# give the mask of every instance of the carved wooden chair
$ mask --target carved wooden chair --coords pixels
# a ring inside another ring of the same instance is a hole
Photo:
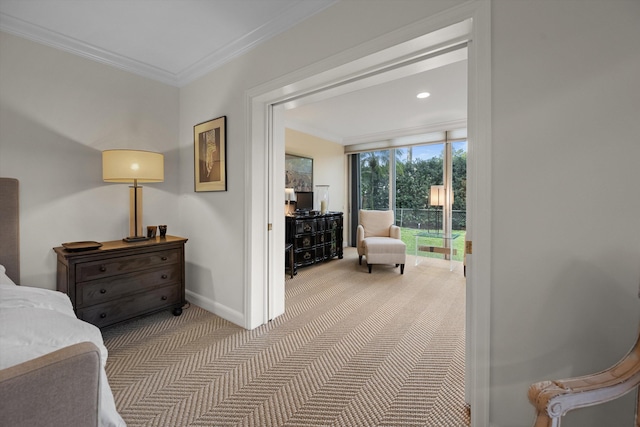
[[[611,368],[595,374],[560,380],[538,382],[530,386],[528,396],[537,413],[535,422],[533,427],[559,427],[563,416],[569,411],[610,401],[622,396],[640,386],[640,329],[639,336],[634,346],[624,358]],[[636,409],[635,426],[640,427],[640,417],[638,413],[638,407],[640,407],[640,393],[638,393]]]

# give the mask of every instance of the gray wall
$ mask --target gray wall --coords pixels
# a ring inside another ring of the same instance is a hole
[[[178,197],[178,89],[4,33],[0,33],[0,175],[19,178],[21,188],[21,268],[22,283],[55,290],[56,259],[52,248],[64,242],[91,240],[100,241],[121,239],[129,234],[129,191],[126,184],[109,184],[102,181],[101,150],[116,148],[131,148],[162,152],[165,156],[165,183],[144,185],[144,225],[167,224],[171,233],[179,234],[178,212],[174,207]]]
[[[525,395],[527,385],[533,381],[585,374],[604,369],[619,360],[636,340],[639,315],[638,287],[640,280],[640,86],[637,79],[640,74],[640,1],[515,1],[493,1],[492,25],[493,185],[492,347],[491,418],[495,426],[526,426],[528,406]],[[562,426],[633,426],[633,395],[620,402],[571,414]]]

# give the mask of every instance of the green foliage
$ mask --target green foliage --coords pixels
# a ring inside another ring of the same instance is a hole
[[[428,199],[431,185],[443,185],[443,176],[444,162],[442,154],[428,159],[412,159],[412,149],[408,148],[404,159],[404,150],[395,150],[396,180],[395,184],[396,210],[402,215],[396,215],[396,219],[404,225],[416,228],[435,228],[437,224],[442,222],[442,210],[428,205]],[[390,150],[360,153],[360,180],[361,208],[366,209],[388,209],[389,205]],[[466,229],[466,223],[466,156],[466,151],[462,149],[453,149],[452,154],[452,185],[454,193],[453,211],[458,211],[457,216],[454,212],[453,229]]]
[[[360,154],[361,198],[361,205],[362,209],[388,209],[389,203],[389,151],[385,151],[369,152]]]
[[[416,255],[416,241],[415,234],[425,230],[419,230],[411,228],[401,228],[401,238],[406,245],[406,253],[409,255]],[[457,238],[452,240],[453,248],[456,249],[456,253],[453,258],[454,261],[462,261],[464,254],[464,248],[466,231],[462,230],[453,232],[459,235]],[[437,247],[443,247],[443,239],[421,237],[419,241],[419,245],[429,245]],[[419,251],[417,256],[440,258],[444,258],[443,254],[433,252],[423,252]]]
[[[452,155],[452,186],[454,193],[454,202],[452,208],[454,210],[466,211],[466,194],[467,174],[467,152],[461,149],[453,150]]]

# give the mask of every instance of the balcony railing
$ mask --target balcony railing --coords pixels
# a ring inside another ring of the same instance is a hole
[[[433,208],[421,209],[396,208],[395,215],[396,221],[396,225],[403,227],[428,230],[438,230],[442,229],[443,219],[443,213],[442,209]],[[462,210],[452,210],[452,230],[466,230],[466,211]]]

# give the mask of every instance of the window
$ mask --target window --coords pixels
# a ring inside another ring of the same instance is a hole
[[[384,210],[389,209],[390,203],[389,195],[390,183],[389,163],[390,150],[377,151],[362,153],[359,156],[360,176],[359,174],[360,192],[359,203],[360,209],[377,210]]]
[[[466,172],[467,140],[454,140],[373,151],[354,153],[355,160],[351,163],[354,169],[352,176],[352,192],[358,196],[352,199],[354,204],[352,224],[357,224],[358,209],[395,210],[396,225],[402,227],[402,235],[410,254],[416,253],[414,234],[421,232],[458,236],[451,241],[456,251],[453,260],[462,260],[466,225]],[[443,192],[451,188],[452,206],[450,210],[443,202],[431,199],[430,191],[432,186],[441,186]],[[450,244],[444,239],[434,238],[433,244]],[[423,256],[434,255],[418,253]]]

